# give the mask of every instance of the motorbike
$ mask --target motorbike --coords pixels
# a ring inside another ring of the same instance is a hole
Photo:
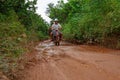
[[[59,46],[60,44],[60,35],[58,30],[55,30],[55,33],[53,35],[53,41],[56,46]]]

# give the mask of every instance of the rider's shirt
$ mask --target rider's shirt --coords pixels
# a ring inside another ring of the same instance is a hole
[[[52,26],[52,30],[59,30],[61,27],[61,25],[59,24],[53,24]]]

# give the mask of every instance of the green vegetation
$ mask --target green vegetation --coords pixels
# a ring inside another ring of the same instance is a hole
[[[62,24],[63,28],[63,34],[65,39],[69,41],[76,41],[80,43],[95,43],[109,47],[113,48],[120,49],[120,0],[70,0],[66,3],[63,2],[63,0],[60,0],[56,6],[52,3],[49,4],[46,13],[47,13],[49,17],[53,19],[58,18]],[[24,53],[28,51],[28,47],[30,43],[37,41],[46,39],[47,37],[47,33],[48,25],[43,19],[40,15],[36,14],[36,7],[35,7],[37,0],[0,0],[0,69],[4,71],[6,73],[11,71],[9,70],[15,70],[13,69],[17,67],[17,59]],[[6,75],[10,76],[10,73]]]
[[[51,3],[48,6],[46,13],[47,13],[49,17],[53,19],[57,17],[63,25],[64,29],[63,28],[63,33],[66,40],[75,41],[79,42],[80,43],[95,43],[109,47],[114,48],[120,49],[120,14],[120,0],[68,0],[67,4],[62,1],[64,0],[60,0],[57,5],[55,5]]]
[[[16,66],[17,68],[17,64],[16,62],[19,57],[24,53],[28,51],[28,47],[31,42],[33,42],[45,39],[47,38],[47,30],[48,24],[43,20],[41,16],[35,13],[36,9],[35,5],[37,0],[30,1],[28,0],[0,0],[0,69],[4,71],[6,73],[15,68]],[[10,75],[8,74],[7,74],[8,76]]]

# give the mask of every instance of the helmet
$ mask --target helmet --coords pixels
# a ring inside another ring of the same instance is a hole
[[[57,17],[54,21],[58,21]]]

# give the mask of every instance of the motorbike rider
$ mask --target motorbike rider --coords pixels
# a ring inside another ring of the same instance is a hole
[[[60,24],[59,23],[58,19],[56,18],[54,21],[54,22],[51,27],[52,32],[51,32],[50,36],[51,34],[51,38],[53,42],[53,35],[57,34],[56,33],[56,31],[57,29],[60,37],[60,40],[62,40],[62,33],[60,31],[62,28]]]

